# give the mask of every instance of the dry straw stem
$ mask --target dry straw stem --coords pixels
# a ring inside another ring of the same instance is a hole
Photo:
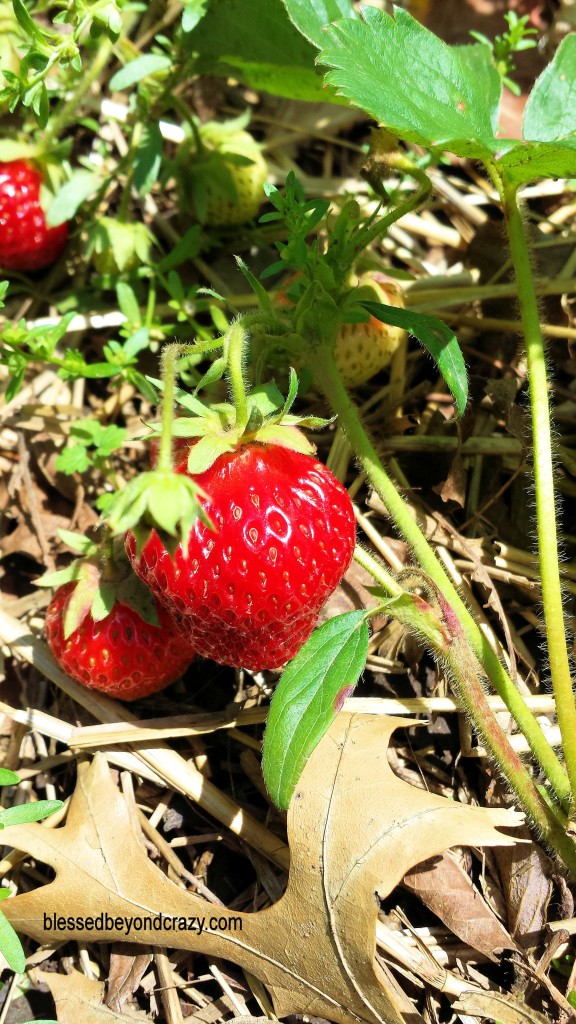
[[[138,761],[153,769],[169,787],[190,797],[217,820],[282,868],[287,868],[289,861],[288,849],[281,841],[230,798],[221,792],[190,763],[160,741],[156,747],[147,747],[137,752]],[[110,724],[114,723],[137,724],[139,720],[119,703],[81,686],[61,671],[45,644],[32,636],[25,625],[0,610],[0,642],[7,644],[15,655],[32,664],[98,720]]]
[[[517,298],[518,290],[516,284],[486,285],[473,285],[457,287],[428,288],[412,286],[408,283],[406,287],[407,298],[407,307],[415,311],[425,312],[463,305],[483,299]],[[561,279],[535,278],[534,284],[536,296],[572,294],[576,291],[576,279],[572,278]]]
[[[136,725],[119,724],[70,728],[69,737],[66,741],[75,749],[99,749],[111,744],[148,741],[152,739],[166,739],[210,733],[223,729],[234,730],[236,726],[244,726],[265,722],[268,709],[263,707],[239,711],[234,718],[219,715],[201,716],[179,716],[141,721]],[[415,697],[411,698],[348,698],[343,705],[345,711],[373,715],[435,714],[460,713],[464,710],[462,704],[454,697]],[[544,694],[526,698],[526,704],[535,714],[555,714],[555,701],[552,696]],[[492,711],[504,713],[507,709],[502,699],[491,695],[487,702]],[[196,718],[207,718],[203,727],[199,728]],[[19,713],[12,712],[12,718]]]

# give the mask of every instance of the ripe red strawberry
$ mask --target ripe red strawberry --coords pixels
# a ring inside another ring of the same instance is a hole
[[[56,262],[64,250],[68,235],[67,223],[54,227],[48,227],[40,200],[41,174],[24,160],[17,160],[0,164],[0,268],[9,271],[33,271],[42,269]]]
[[[82,684],[121,700],[130,701],[145,697],[162,689],[181,676],[194,657],[190,646],[184,643],[176,628],[171,615],[157,602],[159,623],[158,627],[145,622],[131,606],[117,600],[109,614],[100,621],[95,621],[88,609],[78,625],[66,640],[64,633],[64,622],[68,604],[77,584],[72,582],[58,588],[48,608],[46,618],[46,638],[52,653],[63,670]]]
[[[208,497],[200,500],[213,524],[213,531],[198,518],[190,531],[186,552],[178,544],[173,560],[154,531],[138,555],[134,537],[128,533],[127,551],[136,572],[168,609],[178,616],[184,634],[197,652],[220,663],[255,670],[277,668],[293,657],[314,629],[320,607],[337,586],[351,561],[355,542],[355,526],[352,505],[347,492],[326,467],[311,456],[276,444],[249,443],[218,457],[209,469],[193,478]],[[187,471],[185,461],[177,469],[181,474]]]

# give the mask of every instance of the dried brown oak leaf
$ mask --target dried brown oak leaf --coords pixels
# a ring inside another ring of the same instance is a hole
[[[105,983],[97,980],[92,980],[74,969],[71,974],[63,975],[46,972],[36,971],[35,976],[44,982],[49,988],[56,1005],[59,1024],[76,1024],[80,1021],[84,1024],[147,1024],[150,1020],[145,1013],[119,1014],[104,1005]]]
[[[341,713],[308,762],[292,799],[287,821],[292,863],[286,893],[277,903],[257,913],[241,915],[242,931],[207,925],[216,908],[175,885],[148,858],[131,826],[123,798],[111,780],[105,760],[98,756],[90,767],[82,766],[65,825],[52,830],[37,823],[10,827],[10,844],[55,868],[56,877],[48,885],[4,902],[3,909],[16,929],[44,943],[69,938],[79,941],[127,941],[199,951],[231,960],[260,978],[269,990],[277,1016],[304,1012],[343,1024],[361,1021],[377,1024],[415,1024],[421,1019],[390,974],[375,962],[375,932],[380,898],[387,896],[411,867],[453,845],[510,845],[515,840],[496,828],[518,826],[523,816],[507,809],[484,809],[458,804],[415,788],[393,775],[386,756],[392,731],[415,721]],[[186,930],[127,930],[118,922],[98,933],[85,927],[85,918],[105,913],[111,918],[177,918],[187,927],[190,918],[206,918],[204,933]],[[74,930],[53,928],[54,915],[83,917],[84,927]],[[218,907],[216,917],[238,916]]]

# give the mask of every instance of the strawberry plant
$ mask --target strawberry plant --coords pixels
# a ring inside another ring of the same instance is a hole
[[[265,933],[269,906],[254,915],[265,971],[246,945],[236,962],[273,986],[275,1012],[320,1011],[340,1024],[419,1018],[412,1000],[376,975],[367,928],[334,926],[343,901],[355,907],[347,787],[357,794],[387,757],[375,720],[357,727],[344,704],[362,680],[362,694],[423,700],[433,711],[437,694],[469,719],[484,760],[459,742],[416,763],[456,800],[442,802],[445,821],[464,798],[494,800],[499,778],[567,877],[576,877],[576,707],[571,676],[569,594],[575,594],[574,565],[562,566],[558,548],[574,544],[574,527],[558,501],[559,490],[574,497],[573,436],[556,445],[544,333],[565,345],[575,337],[568,297],[560,321],[542,328],[537,297],[573,293],[573,253],[556,279],[534,276],[531,239],[551,258],[554,241],[570,242],[570,207],[543,179],[576,179],[576,35],[563,39],[527,98],[521,139],[501,136],[502,90],[536,40],[527,15],[508,11],[505,31],[492,42],[480,31],[468,45],[448,46],[401,7],[391,13],[343,0],[185,0],[165,5],[96,0],[51,5],[15,0],[0,6],[0,269],[1,273],[0,374],[5,401],[0,459],[11,480],[0,496],[7,526],[0,539],[7,602],[0,610],[0,639],[41,674],[40,704],[47,676],[67,695],[38,720],[6,705],[6,713],[54,742],[45,752],[38,744],[39,772],[68,771],[79,750],[103,745],[110,763],[144,780],[136,811],[160,859],[216,903],[228,898],[194,851],[197,822],[184,831],[186,861],[165,841],[151,797],[160,780],[168,789],[158,807],[185,796],[284,870],[288,851],[278,845],[283,819],[257,820],[261,800],[309,821],[312,796],[321,855],[287,941]],[[74,837],[74,872],[101,842],[103,862],[119,864],[113,827],[96,837],[76,809],[47,856],[42,830],[27,832],[22,848],[57,872],[50,899],[68,887],[67,836]],[[498,350],[480,331],[493,325],[484,300],[518,301],[526,356]],[[384,817],[399,864],[410,870],[412,786],[395,779],[409,806]],[[307,974],[304,920],[320,922],[333,991],[324,991],[320,967]],[[362,859],[370,921],[401,875],[382,892],[370,865],[380,819],[375,812]],[[156,706],[173,709],[168,718],[139,722],[122,703],[154,696],[183,676],[202,685],[163,693]],[[186,1000],[189,980],[160,955],[157,966],[166,1019],[175,1019],[174,992]],[[114,901],[138,903],[147,887],[147,854],[139,837],[139,878],[113,877]],[[524,514],[532,482],[538,552],[504,550]],[[240,761],[247,782],[220,747],[224,728],[227,742],[263,751],[257,802],[248,789],[258,776],[251,756]],[[479,246],[507,237],[511,260],[488,268],[467,247],[481,225]],[[550,687],[557,734],[526,694],[539,672]],[[236,949],[210,931],[178,949],[234,957]],[[27,893],[9,918],[43,942],[56,937],[31,919]],[[573,413],[573,371],[561,363],[559,424]],[[19,942],[0,921],[0,943],[13,970],[24,970]],[[294,842],[287,905],[298,892],[303,829]],[[339,754],[363,732],[370,736],[371,761],[358,750],[342,768]],[[398,744],[399,772],[411,772],[412,747]],[[494,1015],[494,1005],[457,1006],[455,1013]],[[449,972],[443,996],[462,996],[462,982]],[[80,703],[102,726],[86,727],[70,701]],[[354,932],[363,948],[347,959],[345,931]],[[19,691],[29,696],[27,673],[9,667]],[[331,834],[335,792],[341,802],[339,831]],[[523,929],[510,909],[510,946]],[[233,984],[233,1013],[249,1013]],[[75,807],[88,806],[80,771]],[[290,1004],[284,970],[301,994]],[[457,878],[461,888],[476,874],[466,865]],[[440,798],[430,792],[420,806],[428,813]],[[426,853],[443,852],[432,829]],[[498,933],[474,949],[499,949]],[[446,831],[463,843],[464,825]],[[58,539],[78,556],[70,565]],[[534,209],[544,229],[531,230]],[[116,923],[107,938],[123,940]]]

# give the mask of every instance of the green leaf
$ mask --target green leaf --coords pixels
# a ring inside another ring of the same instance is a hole
[[[129,324],[138,327],[141,325],[141,317],[140,310],[137,298],[131,286],[124,282],[119,282],[116,286],[116,293],[120,310],[126,318]]]
[[[68,547],[76,553],[86,557],[98,553],[98,545],[87,536],[74,533],[74,532],[59,528],[57,531],[61,541]]]
[[[8,964],[13,971],[19,974],[25,973],[26,965],[26,958],[19,937],[3,913],[0,910],[0,951],[4,956]]]
[[[576,133],[572,138],[568,137],[562,143],[544,142],[534,142],[515,145],[496,161],[499,171],[508,182],[519,187],[542,178],[576,178]]]
[[[283,0],[290,19],[299,31],[313,44],[321,49],[325,41],[324,27],[341,18],[357,18],[358,16],[355,9],[349,0]]]
[[[74,173],[72,177],[61,187],[54,197],[47,210],[46,219],[48,225],[54,227],[72,219],[81,205],[92,195],[96,192],[102,183],[100,175],[85,170],[81,170]]]
[[[0,786],[6,786],[13,785],[17,784],[20,780],[19,775],[12,771],[8,769],[4,768],[0,768]]]
[[[193,475],[198,475],[204,472],[211,467],[218,457],[223,454],[234,450],[234,444],[224,437],[205,436],[196,443],[191,450],[188,459],[187,471]]]
[[[123,445],[126,437],[127,432],[126,428],[118,426],[114,424],[110,424],[102,430],[97,442],[97,453],[98,457],[106,458]]]
[[[129,62],[113,76],[109,83],[109,88],[112,92],[119,91],[129,88],[148,76],[170,69],[172,65],[172,59],[166,55],[156,54],[144,54]]]
[[[405,329],[419,341],[432,356],[455,400],[458,416],[463,415],[468,399],[468,388],[466,366],[457,338],[446,324],[432,316],[375,302],[364,301],[360,305],[381,322]]]
[[[130,530],[134,532],[139,550],[153,528],[158,531],[164,543],[168,545],[173,537],[185,542],[195,519],[199,516],[209,525],[209,520],[198,500],[198,496],[203,494],[190,477],[166,471],[155,470],[140,475],[132,480],[120,491],[115,494],[107,510],[111,536],[118,536]]]
[[[208,0],[183,0],[184,6],[182,17],[182,30],[186,33],[191,32],[205,15],[208,2]]]
[[[63,802],[58,800],[43,800],[35,802],[30,802],[25,804],[4,809],[0,811],[0,825],[4,827],[43,820],[58,810],[63,806]]]
[[[289,98],[317,102],[338,102],[333,91],[324,87],[322,77],[315,68],[316,49],[298,31],[289,19],[282,0],[218,0],[218,3],[211,3],[206,14],[196,29],[184,39],[196,55],[196,70],[221,77],[234,77],[255,88]]]
[[[134,185],[141,196],[147,195],[157,180],[160,167],[163,149],[163,138],[158,124],[153,121],[143,125],[141,140],[134,156]]]
[[[395,8],[395,18],[372,7],[362,8],[363,20],[344,19],[325,31],[326,46],[317,60],[333,69],[325,78],[339,93],[403,139],[429,147],[437,146],[465,156],[485,158],[497,149],[498,142],[495,138],[501,83],[499,74],[492,65],[488,47],[450,47],[421,25],[404,10]]]
[[[116,600],[116,591],[115,584],[106,582],[101,581],[94,593],[90,613],[94,622],[100,622],[107,618],[112,611]]]
[[[44,47],[46,46],[46,41],[43,33],[40,28],[32,18],[22,0],[12,0],[12,4],[15,16],[18,22],[25,32],[29,36],[38,44]]]
[[[368,647],[368,629],[363,611],[354,611],[333,618],[317,629],[284,671],[272,699],[264,738],[262,767],[267,788],[275,804],[280,807],[287,808],[302,771],[310,755],[333,721],[345,697],[349,696],[365,666]]]
[[[74,445],[72,446],[67,446],[57,457],[55,464],[57,470],[67,475],[70,475],[76,472],[81,473],[85,472],[90,467],[91,463],[85,445]]]
[[[127,338],[123,346],[123,354],[126,359],[132,359],[141,351],[145,349],[149,346],[150,336],[150,332],[148,327],[141,327]]]
[[[186,231],[185,235],[181,237],[169,254],[160,261],[157,266],[160,273],[166,273],[187,261],[195,258],[198,254],[200,250],[200,246],[201,230],[200,225],[195,225]]]
[[[80,375],[90,379],[100,379],[115,376],[118,372],[117,368],[107,363],[99,362],[97,363],[85,364],[83,371]]]
[[[26,159],[33,160],[39,156],[41,148],[38,144],[14,139],[5,138],[0,141],[0,162],[9,162],[15,160]]]
[[[523,136],[525,140],[548,141],[557,141],[576,132],[576,32],[566,36],[560,44],[552,60],[546,67],[537,80],[531,92],[526,105],[523,122]]]
[[[78,561],[74,561],[67,568],[44,574],[33,582],[37,586],[54,588],[64,584],[79,579],[81,572],[81,566]]]

